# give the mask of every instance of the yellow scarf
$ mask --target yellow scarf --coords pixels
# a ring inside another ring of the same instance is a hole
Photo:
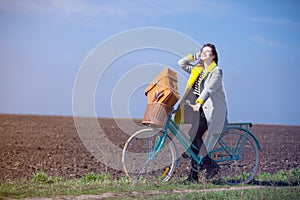
[[[199,65],[197,65],[192,69],[191,74],[188,80],[186,88],[183,96],[179,105],[180,105],[179,110],[176,112],[174,120],[176,124],[184,123],[184,103],[185,99],[193,86],[198,77],[202,72],[204,68],[203,66]],[[207,76],[217,65],[214,61],[212,61],[205,73],[200,81],[200,84]]]

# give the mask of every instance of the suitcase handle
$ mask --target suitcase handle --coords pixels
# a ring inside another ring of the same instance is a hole
[[[145,92],[145,96],[147,96],[147,94],[151,89],[152,91],[152,87],[153,89],[157,84],[157,82],[151,82],[154,83],[150,89],[149,89]]]
[[[155,87],[163,78],[167,77],[169,76],[164,76],[162,77],[158,80],[154,81],[156,82],[152,81],[151,84],[152,82],[152,87],[148,89],[149,88],[145,88],[147,89],[145,92],[145,96],[147,96],[147,93]],[[168,77],[172,79],[174,78],[170,77]],[[177,82],[177,81],[175,78],[176,82]]]
[[[164,95],[163,91],[159,92],[156,92],[153,100],[151,101],[153,102],[158,100],[164,96]]]

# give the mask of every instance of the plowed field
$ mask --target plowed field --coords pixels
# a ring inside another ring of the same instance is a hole
[[[80,138],[77,131],[72,117],[50,116],[20,115],[6,115],[2,114],[0,117],[0,180],[8,180],[31,179],[35,171],[42,171],[51,176],[61,176],[65,178],[79,178],[90,172],[100,173],[105,172],[110,173],[113,177],[118,178],[125,175],[123,171],[112,169],[94,157],[86,148]],[[260,172],[267,172],[274,173],[282,169],[300,168],[300,126],[268,125],[260,125],[254,124],[250,130],[255,133],[263,148],[263,150],[260,155]],[[113,119],[98,119],[99,123],[110,141],[121,149],[124,145],[129,136],[120,129]],[[189,161],[182,159],[182,166],[175,171],[175,176],[186,176]],[[135,122],[139,123],[139,119]]]

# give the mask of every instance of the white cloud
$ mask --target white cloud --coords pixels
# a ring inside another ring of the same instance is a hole
[[[230,5],[227,3],[222,3],[213,1],[193,0],[186,1],[174,0],[165,0],[153,2],[146,0],[134,0],[110,1],[102,2],[104,1],[81,0],[1,0],[0,5],[0,11],[23,12],[34,14],[50,14],[68,16],[72,15],[91,16],[106,16],[123,17],[136,14],[150,16],[172,15],[188,13],[197,13],[201,15],[217,16],[229,13],[230,9],[229,10]],[[211,10],[217,11],[212,13]]]
[[[122,17],[126,15],[126,12],[120,8],[108,5],[99,4],[95,4],[91,2],[87,1],[77,0],[63,0],[65,1],[59,0],[53,0],[52,3],[53,7],[61,11],[66,13],[79,15],[88,16],[108,15],[111,16],[120,16]]]
[[[274,47],[278,48],[282,46],[281,45],[278,41],[274,40],[273,39],[258,35],[254,35],[256,36],[253,36],[249,39],[253,42],[259,44],[265,45],[270,47]]]
[[[293,26],[295,25],[299,26],[300,24],[300,22],[295,21],[288,19],[271,18],[264,17],[266,18],[249,18],[250,21],[258,22],[263,23],[276,25]]]
[[[211,16],[218,17],[218,16],[230,13],[230,4],[221,2],[201,0],[189,0],[185,1],[181,0],[167,0],[155,1],[155,2],[147,0],[139,0],[135,1],[129,0],[124,1],[120,1],[120,5],[128,11],[128,12],[141,13],[155,17],[155,16],[168,15],[197,14],[200,16]],[[211,11],[214,10],[214,12]]]
[[[0,10],[4,11],[19,12],[23,12],[33,14],[38,14],[71,15],[94,16],[100,15],[123,16],[125,15],[125,11],[120,8],[111,6],[110,5],[96,4],[90,1],[76,0],[38,0],[40,1],[34,0],[2,0],[0,4]]]
[[[189,21],[186,23],[196,24],[205,17],[210,18],[221,18],[227,15],[230,15],[230,8],[232,5],[228,3],[217,1],[195,0],[189,0],[185,1],[181,0],[163,0],[159,1],[139,0],[113,0],[109,1],[87,0],[0,0],[0,15],[5,12],[8,13],[16,13],[19,15],[29,15],[36,17],[48,19],[55,23],[64,24],[69,24],[81,27],[88,27],[104,29],[108,27],[115,27],[119,29],[126,29],[130,26],[145,24],[145,22],[155,19],[161,19],[165,17],[174,17],[174,22],[180,17],[191,14],[195,16],[193,21]]]

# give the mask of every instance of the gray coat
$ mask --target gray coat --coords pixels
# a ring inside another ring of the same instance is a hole
[[[184,106],[184,101],[188,99],[193,104],[197,102],[201,102],[207,120],[208,126],[208,135],[215,134],[219,134],[223,132],[226,128],[228,123],[227,118],[227,108],[225,94],[223,86],[222,77],[222,72],[221,68],[214,63],[214,65],[210,65],[205,73],[204,78],[201,82],[200,87],[200,95],[197,100],[196,97],[192,92],[192,86],[198,76],[202,71],[204,67],[195,66],[191,66],[190,62],[195,61],[191,59],[191,54],[177,61],[182,69],[191,74],[190,75],[185,92],[180,104],[180,108],[177,112],[174,119],[176,123],[194,123],[195,115],[199,115],[199,113],[195,113],[192,109],[187,106]]]

